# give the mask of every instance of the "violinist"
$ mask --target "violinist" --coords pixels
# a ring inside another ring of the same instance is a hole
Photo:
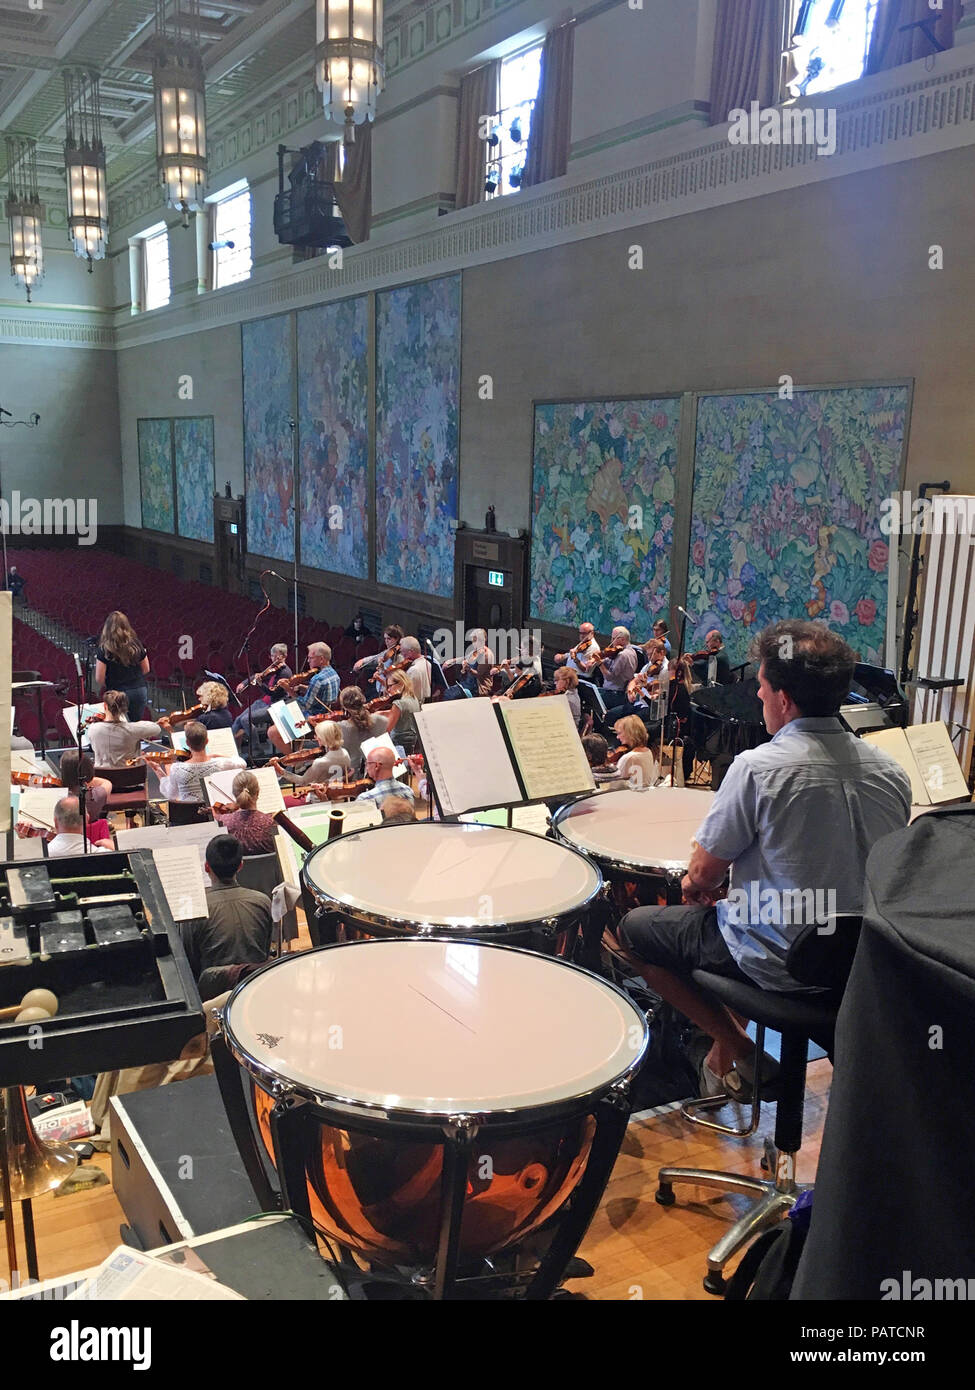
[[[108,768],[124,767],[130,759],[137,758],[143,741],[158,740],[163,733],[159,723],[151,721],[128,722],[126,718],[129,707],[128,697],[124,691],[107,690],[104,697],[105,719],[90,724],[88,734],[95,765]]]
[[[600,648],[595,639],[595,632],[593,624],[589,622],[579,623],[579,643],[568,652],[556,654],[554,659],[556,666],[566,664],[576,671],[578,675],[589,676],[600,653]]]
[[[658,774],[657,764],[648,745],[648,732],[643,720],[635,715],[627,715],[617,721],[614,728],[621,745],[611,757],[616,762],[617,776],[626,779],[630,785],[639,789],[655,785]]]
[[[693,681],[698,685],[725,685],[731,682],[731,667],[720,630],[712,629],[706,634],[704,647],[701,651],[691,654]]]
[[[198,702],[204,706],[204,710],[199,716],[199,721],[209,730],[232,727],[233,719],[228,708],[229,694],[227,687],[216,681],[210,680],[203,683],[196,692]]]
[[[460,667],[457,677],[457,684],[463,687],[473,696],[486,696],[492,693],[494,678],[494,654],[487,646],[487,632],[483,628],[470,631],[471,644],[460,659],[456,657],[444,663],[444,668]]]
[[[205,800],[203,783],[205,778],[217,772],[233,769],[241,769],[245,766],[243,758],[210,757],[207,752],[208,732],[205,726],[195,719],[186,723],[184,730],[189,757],[184,761],[176,761],[173,749],[173,761],[162,765],[169,770],[164,777],[158,768],[160,778],[160,795],[167,800],[201,803]]]
[[[387,718],[387,731],[391,737],[396,729],[396,741],[408,755],[416,747],[417,733],[414,716],[420,710],[420,703],[415,693],[411,679],[406,672],[393,672],[387,682],[388,694],[393,697],[393,702]]]
[[[609,710],[625,702],[627,686],[636,673],[639,663],[638,653],[631,643],[629,630],[621,625],[613,629],[610,647],[603,652],[593,664],[603,671],[603,700]]]
[[[251,726],[261,734],[271,722],[269,707],[278,683],[291,678],[292,672],[287,663],[287,646],[283,643],[275,643],[270,648],[269,653],[271,660],[265,670],[238,685],[236,694],[241,695],[248,689],[248,684],[256,686],[261,693],[261,699],[250,704],[234,719],[231,726],[239,746],[249,739]]]
[[[617,774],[616,769],[609,764],[608,759],[609,750],[607,741],[601,734],[591,733],[582,737],[582,745],[588,762],[597,783],[616,780]]]
[[[110,823],[104,814],[108,797],[111,793],[112,785],[108,780],[94,775],[94,765],[88,753],[83,753],[79,762],[77,749],[69,748],[62,754],[59,769],[59,780],[64,789],[63,796],[79,797],[81,774],[86,779],[86,817],[88,825],[88,839],[91,844],[102,847],[114,848]],[[18,838],[28,838],[38,836],[50,841],[56,832],[25,820],[18,820],[15,828]]]
[[[653,623],[652,631],[654,639],[663,642],[665,650],[665,654],[669,660],[672,653],[671,644],[669,638],[669,624],[661,618]]]
[[[345,747],[349,755],[353,772],[358,773],[362,763],[362,742],[377,737],[388,731],[388,720],[384,715],[369,712],[363,692],[356,686],[348,686],[341,691],[339,703],[346,716],[339,724]]]
[[[300,772],[292,768],[287,768],[276,758],[272,758],[270,764],[282,778],[298,787],[311,788],[314,784],[327,783],[337,779],[343,781],[352,770],[350,755],[343,745],[343,733],[339,724],[324,719],[315,726],[314,732],[319,751],[310,759],[306,771]],[[305,801],[315,801],[319,799],[313,791],[296,798],[294,804],[301,804]]]
[[[255,855],[273,852],[277,826],[273,818],[257,809],[260,787],[254,772],[246,771],[238,772],[232,784],[232,793],[237,809],[229,814],[221,814],[217,817],[226,833],[232,835],[240,842],[244,855]]]
[[[410,679],[415,697],[423,704],[430,699],[432,690],[431,670],[429,660],[423,656],[419,640],[414,636],[405,636],[400,643],[401,658],[411,662],[405,670]]]
[[[331,666],[332,649],[325,642],[316,642],[309,645],[307,655],[308,671],[313,672],[308,679],[305,691],[297,696],[298,704],[305,718],[312,722],[316,716],[324,716],[339,697],[340,683],[339,673]],[[267,736],[279,754],[286,752],[285,742],[276,727],[269,727]],[[295,693],[297,687],[304,682],[298,682],[297,677],[291,677],[287,687],[289,696]]]
[[[647,658],[646,663],[640,672],[640,677],[662,682],[668,677],[669,662],[663,640],[654,638],[645,644],[643,650]]]
[[[375,784],[356,798],[357,802],[370,801],[380,803],[388,796],[392,795],[407,801],[412,806],[415,802],[414,792],[407,782],[397,781],[392,774],[397,760],[395,752],[382,744],[371,750],[366,761],[366,775]]]
[[[565,695],[572,713],[577,729],[581,726],[583,718],[580,696],[578,692],[579,678],[576,671],[566,666],[561,666],[555,673],[554,682],[556,695]]]
[[[383,632],[384,651],[357,660],[352,667],[353,675],[372,671],[375,690],[380,694],[384,693],[383,687],[384,681],[380,681],[380,675],[384,678],[387,671],[399,658],[399,644],[404,635],[401,627],[394,624],[386,627]]]

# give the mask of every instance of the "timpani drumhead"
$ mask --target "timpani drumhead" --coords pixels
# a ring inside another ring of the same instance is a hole
[[[383,827],[339,836],[310,854],[303,869],[312,892],[359,915],[416,929],[417,925],[458,929],[464,932],[516,923],[535,923],[579,909],[595,898],[603,883],[597,867],[557,842],[526,832],[479,824],[418,823]]]
[[[584,970],[528,951],[478,943],[413,940],[366,940],[287,957],[239,984],[225,1010],[224,1027],[231,1050],[257,1080],[276,1079],[330,1108],[358,1114],[364,1109],[420,1117],[558,1109],[562,1103],[604,1092],[638,1065],[648,1040],[645,1018],[620,991]]]
[[[705,818],[713,801],[713,793],[689,788],[660,787],[643,790],[625,789],[597,794],[577,801],[558,815],[555,823],[558,834],[574,847],[601,860],[644,871],[678,872],[686,868],[691,852],[691,840]]]

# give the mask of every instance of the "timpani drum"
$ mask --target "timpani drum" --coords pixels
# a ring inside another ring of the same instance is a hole
[[[453,936],[532,948],[549,954],[570,955],[578,931],[603,888],[602,876],[593,863],[572,847],[528,832],[480,824],[423,822],[377,827],[340,836],[319,847],[304,861],[303,880],[315,903],[318,918],[334,925],[334,934],[326,930],[322,939],[356,940],[362,937]]]
[[[619,1150],[628,1114],[629,1084],[642,1062],[649,1038],[645,1018],[620,990],[575,966],[528,951],[478,943],[411,940],[361,940],[283,958],[241,982],[225,1006],[213,1054],[232,1129],[262,1205],[290,1208],[363,1263],[412,1269],[411,1281],[444,1296],[456,1278],[491,1276],[484,1262],[533,1238],[543,1251],[535,1297],[546,1296],[557,1285],[593,1214]]]
[[[662,881],[668,901],[681,902],[680,884],[689,863],[693,835],[706,816],[713,801],[713,793],[695,789],[664,786],[640,790],[628,788],[595,793],[562,807],[552,821],[559,840],[593,859],[613,886],[636,885],[636,898],[655,903],[657,887]]]

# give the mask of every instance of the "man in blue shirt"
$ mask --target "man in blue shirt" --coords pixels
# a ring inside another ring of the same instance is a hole
[[[771,742],[736,757],[695,837],[683,888],[684,907],[640,908],[625,915],[616,933],[625,953],[649,986],[704,1030],[714,1042],[702,1068],[702,1091],[745,1097],[749,1089],[739,1072],[747,1071],[754,1048],[740,1022],[696,987],[690,973],[699,968],[772,991],[797,992],[804,988],[787,974],[784,963],[791,942],[811,920],[822,925],[832,913],[861,911],[866,857],[877,840],[907,824],[912,803],[909,777],[892,757],[846,731],[835,716],[852,682],[855,653],[821,623],[786,621],[767,628],[757,639],[755,657],[760,663],[758,692]],[[731,887],[725,899],[716,895],[730,870]]]
[[[372,801],[380,803],[389,796],[394,796],[414,804],[414,794],[408,783],[397,781],[393,776],[393,771],[396,761],[396,756],[393,750],[382,744],[370,750],[365,763],[366,776],[372,779],[375,785],[358,796],[356,801]]]
[[[304,695],[299,698],[298,703],[306,717],[313,723],[316,717],[321,717],[338,703],[341,683],[338,672],[331,666],[331,649],[326,643],[319,642],[309,645],[308,656],[309,667],[319,667],[316,673],[310,680]]]

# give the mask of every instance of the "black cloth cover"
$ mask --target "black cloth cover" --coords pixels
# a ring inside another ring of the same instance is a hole
[[[972,1076],[975,1038],[975,804],[923,814],[910,826],[876,843],[867,862],[863,930],[837,1023],[833,1081],[815,1188],[811,1227],[791,1295],[794,1300],[876,1300],[893,1297],[893,1281],[903,1297],[924,1294],[923,1281],[968,1279],[975,1276],[975,1116]]]

